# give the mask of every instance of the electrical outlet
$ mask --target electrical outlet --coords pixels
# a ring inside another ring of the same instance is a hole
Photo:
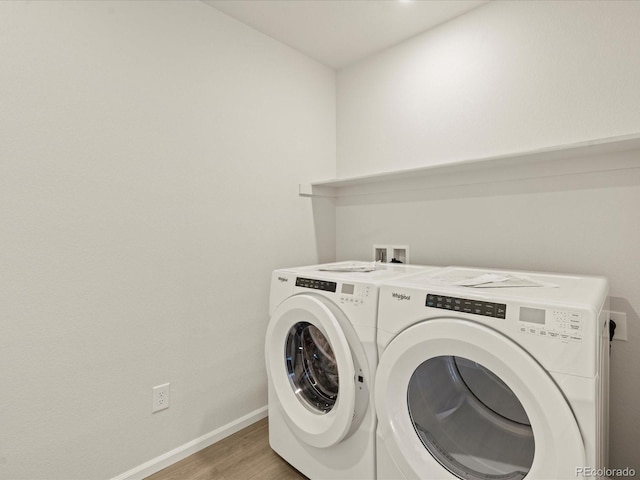
[[[616,326],[614,336],[614,340],[627,341],[627,316],[625,312],[619,312],[609,311],[609,318],[615,322]]]
[[[153,413],[169,408],[170,394],[170,383],[164,384],[153,387],[152,392],[153,395],[152,412]]]

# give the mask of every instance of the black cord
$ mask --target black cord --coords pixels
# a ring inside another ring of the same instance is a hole
[[[609,334],[610,340],[611,342],[614,338],[616,327],[616,323],[611,318],[609,321]]]
[[[609,330],[610,350],[610,354],[611,356],[612,342],[612,341],[615,335],[616,323],[611,319],[609,319]]]

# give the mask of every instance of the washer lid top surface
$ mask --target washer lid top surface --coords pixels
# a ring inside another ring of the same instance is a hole
[[[385,264],[375,263],[375,270],[364,272],[336,271],[328,271],[327,268],[336,267],[347,267],[351,265],[358,267],[371,265],[375,262],[349,261],[306,266],[281,269],[280,271],[287,272],[297,275],[311,275],[317,278],[323,278],[335,280],[377,284],[405,276],[439,269],[439,267],[415,265],[395,264]]]

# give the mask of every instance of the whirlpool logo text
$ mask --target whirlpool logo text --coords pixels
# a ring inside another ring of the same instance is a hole
[[[398,293],[392,292],[392,297],[398,300],[398,301],[407,300],[407,301],[410,300],[411,296],[402,293]]]

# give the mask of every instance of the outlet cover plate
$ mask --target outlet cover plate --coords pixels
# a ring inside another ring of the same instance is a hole
[[[170,383],[163,384],[153,387],[152,394],[153,394],[152,413],[154,413],[169,408],[170,394]]]

